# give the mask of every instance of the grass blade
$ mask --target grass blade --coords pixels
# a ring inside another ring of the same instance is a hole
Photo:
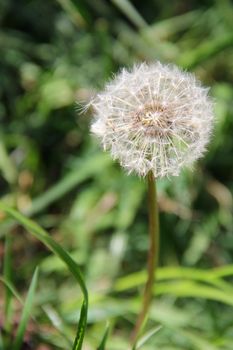
[[[18,327],[15,339],[13,345],[13,350],[19,350],[21,347],[23,342],[24,336],[29,319],[31,310],[32,308],[34,298],[38,279],[38,269],[37,267],[34,273],[29,289],[22,313],[21,319]]]
[[[0,282],[2,282],[11,293],[13,295],[17,298],[19,302],[23,305],[23,301],[21,297],[15,288],[10,281],[9,281],[4,277],[0,276]]]
[[[87,308],[85,300],[84,301],[82,305],[80,316],[79,325],[76,335],[72,350],[81,350],[84,336],[85,335],[85,331],[87,320]]]
[[[58,200],[66,194],[74,189],[78,185],[83,181],[97,173],[110,162],[110,158],[105,155],[100,154],[96,154],[90,157],[89,156],[86,160],[82,160],[82,165],[80,162],[78,168],[73,170],[60,180],[56,184],[50,188],[45,192],[33,200],[31,206],[25,213],[27,216],[31,216],[43,210],[54,202]]]
[[[162,328],[162,326],[158,326],[154,328],[149,331],[143,336],[139,339],[137,343],[133,348],[132,350],[137,350],[141,349],[142,346],[155,334]]]
[[[97,349],[98,350],[105,350],[107,338],[108,338],[109,330],[109,325],[107,325],[107,326],[102,339],[100,344]]]
[[[67,14],[74,24],[78,26],[79,27],[84,27],[88,24],[86,23],[90,23],[90,18],[89,14],[86,9],[87,8],[84,8],[80,2],[81,1],[74,3],[72,1],[68,0],[57,0],[58,2]]]
[[[216,301],[221,302],[227,305],[233,306],[232,294],[223,292],[223,291],[216,288],[210,287],[209,286],[191,281],[183,281],[179,282],[177,281],[175,282],[170,282],[158,283],[154,291],[157,295],[167,294],[174,295],[177,297],[181,297],[188,298],[186,297],[207,299]]]
[[[228,293],[232,293],[233,289],[229,282],[224,281],[222,278],[227,277],[233,275],[233,265],[226,265],[226,266],[219,268],[204,270],[193,268],[179,267],[168,267],[158,268],[157,281],[170,280],[185,280],[200,281],[217,287]],[[140,271],[124,277],[118,279],[118,281],[116,282],[114,290],[119,291],[123,291],[128,289],[137,287],[144,284],[146,280],[146,271]]]
[[[62,197],[71,191],[82,182],[88,178],[97,174],[105,167],[109,164],[111,164],[111,159],[108,155],[104,154],[93,154],[87,157],[86,159],[79,163],[79,165],[76,169],[72,170],[54,185],[46,191],[37,197],[33,199],[31,204],[29,208],[25,209],[24,215],[30,217],[40,212],[48,207],[48,206],[57,201]],[[13,228],[15,224],[15,220],[10,219],[4,221],[0,226],[0,237],[6,234],[9,230]]]
[[[11,255],[12,239],[11,235],[6,235],[5,241],[4,254],[4,259],[3,272],[4,280],[9,281],[11,284],[12,270]],[[5,301],[4,305],[5,323],[5,328],[9,333],[10,331],[11,324],[12,310],[12,294],[11,289],[6,286],[5,291]]]
[[[112,1],[131,21],[135,26],[139,28],[139,29],[144,27],[147,26],[146,22],[137,10],[131,3],[129,0],[112,0]]]
[[[188,50],[187,52],[183,53],[178,62],[179,65],[186,69],[193,69],[201,63],[209,59],[215,55],[216,55],[226,49],[232,47],[233,41],[233,35],[231,32],[230,34],[226,34],[223,36],[218,37],[213,40],[209,40],[200,45],[196,48],[192,50]]]
[[[62,247],[55,241],[49,236],[49,234],[33,221],[27,218],[15,210],[7,206],[2,202],[0,200],[0,209],[2,210],[12,217],[17,221],[27,230],[35,237],[42,242],[66,264],[69,270],[78,282],[81,289],[83,293],[84,299],[81,312],[76,336],[73,348],[73,350],[81,350],[85,332],[87,322],[88,302],[88,293],[82,274],[78,265]]]

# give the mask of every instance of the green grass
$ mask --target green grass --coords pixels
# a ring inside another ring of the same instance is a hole
[[[123,66],[129,67],[135,62],[157,60],[174,63],[193,72],[209,87],[215,102],[216,125],[206,156],[195,167],[193,171],[183,171],[179,178],[158,180],[158,190],[161,226],[161,254],[155,296],[145,329],[137,346],[144,350],[160,349],[165,350],[231,350],[233,333],[232,315],[233,245],[233,209],[232,154],[233,150],[232,25],[233,6],[229,0],[210,2],[196,1],[195,5],[182,1],[86,1],[62,1],[47,2],[21,0],[17,2],[2,1],[0,5],[1,32],[0,103],[0,191],[1,195],[0,226],[1,291],[0,296],[0,350],[29,348],[35,350],[42,346],[46,349],[96,349],[120,350],[129,348],[129,336],[139,311],[145,276],[147,244],[147,206],[144,180],[124,174],[118,165],[104,152],[90,135],[89,129],[91,109],[84,115],[81,108],[97,90],[101,89],[109,78]]]
[[[32,279],[25,302],[24,307],[22,311],[21,319],[20,319],[19,323],[15,337],[12,347],[13,350],[18,350],[22,348],[23,341],[25,333],[29,319],[31,311],[32,311],[33,301],[35,295],[37,282],[38,280],[38,269],[37,267],[33,275]]]

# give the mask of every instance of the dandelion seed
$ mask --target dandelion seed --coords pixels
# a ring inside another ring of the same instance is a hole
[[[95,114],[91,130],[101,141],[103,148],[110,151],[113,158],[118,160],[128,173],[135,172],[141,176],[146,176],[151,170],[156,178],[171,175],[178,175],[182,166],[189,166],[196,160],[202,156],[209,141],[213,125],[213,113],[212,102],[208,94],[208,89],[202,87],[200,83],[192,74],[184,72],[172,65],[165,65],[157,63],[136,65],[128,72],[125,68],[110,82],[106,86],[103,92],[101,92],[93,99],[92,104]]]

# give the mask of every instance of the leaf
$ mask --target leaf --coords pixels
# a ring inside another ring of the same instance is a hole
[[[29,289],[22,313],[21,319],[18,327],[15,339],[13,345],[13,350],[19,350],[21,347],[23,342],[24,336],[29,319],[32,307],[36,289],[38,278],[38,269],[37,267],[34,273]]]

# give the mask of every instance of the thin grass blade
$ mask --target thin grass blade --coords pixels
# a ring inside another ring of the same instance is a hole
[[[38,269],[37,267],[34,273],[29,289],[22,313],[21,319],[18,327],[15,339],[13,345],[12,350],[20,350],[23,342],[24,336],[26,330],[30,315],[33,304],[38,278]]]
[[[107,326],[102,339],[100,344],[97,349],[98,350],[105,350],[106,348],[106,344],[109,333],[109,325],[107,325]]]
[[[23,305],[23,301],[21,297],[15,288],[13,284],[4,277],[2,276],[0,276],[0,282],[2,282],[11,293],[13,295],[17,298],[19,302]]]
[[[131,21],[131,22],[139,28],[143,28],[143,27],[147,26],[146,22],[137,10],[132,4],[129,0],[112,0],[112,1]]]
[[[11,250],[12,244],[12,239],[11,235],[7,235],[5,239],[4,256],[3,272],[4,280],[11,282],[12,272]],[[11,289],[6,286],[5,291],[5,301],[4,305],[5,323],[4,327],[9,333],[12,322],[11,323],[12,314],[12,296]]]
[[[137,343],[133,348],[132,350],[137,350],[141,349],[144,344],[155,334],[162,328],[162,326],[158,326],[154,328],[149,331],[143,336],[139,339]]]

